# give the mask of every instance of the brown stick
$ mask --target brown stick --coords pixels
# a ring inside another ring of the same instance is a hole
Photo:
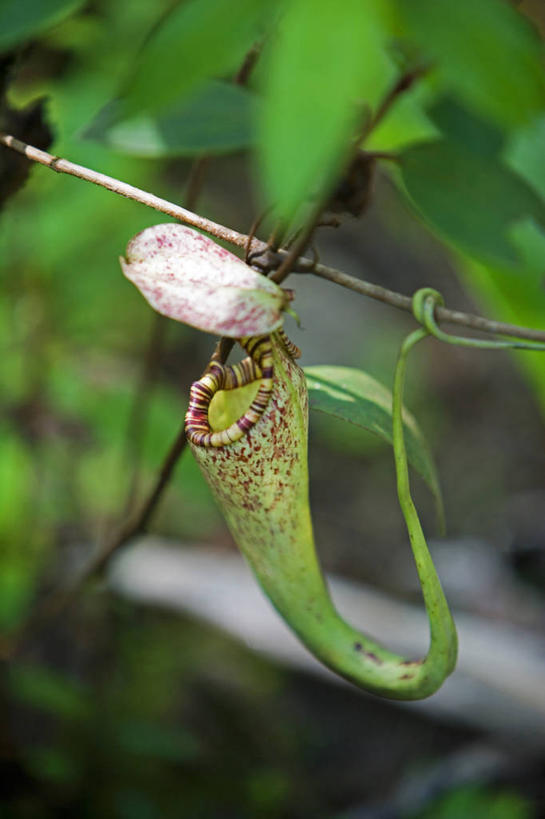
[[[11,136],[0,133],[0,143],[58,172],[67,173],[93,183],[166,214],[184,223],[197,227],[210,234],[242,248],[248,245],[249,237],[135,187],[59,158],[28,145]],[[311,273],[359,293],[397,308],[411,312],[413,303],[410,297],[364,281],[322,264],[316,264],[312,259],[300,258],[293,267],[293,272]],[[482,316],[437,307],[437,316],[440,321],[498,335],[504,335],[541,342],[545,341],[545,331],[486,319]],[[267,244],[255,237],[250,244],[251,251],[268,252]],[[269,254],[271,267],[280,264],[287,252],[281,251],[276,254]]]

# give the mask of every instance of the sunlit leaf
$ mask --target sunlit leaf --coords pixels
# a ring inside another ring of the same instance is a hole
[[[282,310],[286,302],[286,294],[278,285],[254,271],[238,258],[211,240],[196,231],[179,224],[155,225],[138,234],[128,244],[125,258],[120,259],[124,274],[142,293],[152,307],[164,315],[211,333],[235,338],[266,334],[280,327],[283,322]]]
[[[255,140],[253,123],[256,98],[248,90],[234,84],[212,81],[178,105],[170,106],[166,112],[155,114],[150,113],[119,121],[109,106],[86,131],[84,136],[101,142],[114,149],[127,154],[144,157],[155,158],[174,156],[191,156],[203,154],[221,154],[246,148]]]
[[[267,10],[270,17],[271,2],[266,4],[263,0],[237,0],[236,5],[224,0],[189,0],[185,2],[177,4],[151,36],[139,57],[124,98],[124,108],[127,116],[142,112],[159,111],[174,102],[178,104],[207,80],[236,71],[242,62],[245,55],[260,33],[260,24]]]
[[[38,34],[61,21],[83,4],[83,0],[3,0],[0,4],[0,51],[6,51]]]
[[[390,391],[368,374],[356,368],[325,365],[305,367],[311,409],[330,415],[366,430],[392,444],[392,395]],[[443,525],[443,510],[441,494],[435,466],[428,446],[413,416],[404,410],[404,430],[408,461],[425,481],[434,496],[441,525]]]
[[[545,105],[545,75],[543,71],[542,47],[537,33],[526,18],[505,0],[432,0],[397,0],[398,12],[411,39],[421,47],[424,56],[432,61],[434,74],[445,88],[453,91],[474,109],[483,113],[504,126],[511,127],[527,121]]]
[[[282,20],[278,36],[271,42],[267,65],[261,136],[262,165],[267,198],[288,221],[305,202],[323,195],[345,162],[358,128],[362,128],[364,105],[375,103],[391,75],[389,62],[382,48],[382,33],[371,3],[364,4],[357,0],[346,0],[341,4],[333,4],[324,0],[293,0]]]

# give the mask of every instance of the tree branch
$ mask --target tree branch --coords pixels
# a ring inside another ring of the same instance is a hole
[[[18,152],[30,159],[61,173],[72,175],[100,186],[159,211],[183,223],[190,225],[238,247],[246,248],[250,241],[250,253],[255,254],[264,253],[271,268],[280,264],[286,255],[286,251],[271,253],[266,243],[216,223],[159,197],[110,177],[57,157],[28,145],[11,136],[0,133],[0,144]],[[293,268],[294,272],[311,273],[359,293],[405,311],[412,312],[412,298],[364,281],[335,269],[306,258],[300,258]],[[438,320],[488,333],[545,342],[545,331],[487,319],[483,317],[442,307],[436,313]]]

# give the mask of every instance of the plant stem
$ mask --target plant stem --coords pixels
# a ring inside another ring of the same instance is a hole
[[[59,158],[24,143],[11,136],[0,133],[0,144],[25,155],[30,160],[35,161],[61,173],[66,173],[93,183],[152,208],[238,247],[247,248],[249,237],[147,192],[112,178]],[[412,312],[412,298],[402,294],[362,280],[307,258],[299,258],[293,268],[293,272],[310,273],[401,310]],[[544,342],[545,331],[487,319],[477,315],[438,307],[436,311],[437,320],[497,335],[503,335]],[[267,253],[270,267],[279,266],[287,252],[270,253],[267,243],[253,237],[250,241],[250,253]]]
[[[164,213],[181,222],[202,230],[239,247],[245,247],[247,240],[246,236],[198,215],[187,209],[114,178],[79,165],[53,155],[29,145],[9,135],[0,133],[0,144],[26,156],[28,159],[43,165],[59,173],[68,174],[97,185],[127,198],[131,199],[158,211]]]

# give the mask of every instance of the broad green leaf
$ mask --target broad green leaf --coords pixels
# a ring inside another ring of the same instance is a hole
[[[521,259],[510,235],[515,224],[529,217],[545,227],[545,204],[524,179],[519,176],[498,158],[475,153],[449,140],[440,140],[411,147],[401,155],[401,171],[406,190],[419,211],[430,226],[460,249],[484,261],[495,264],[517,265]]]
[[[247,52],[259,35],[260,24],[270,6],[262,0],[239,0],[234,4],[228,0],[190,0],[177,4],[152,35],[142,51],[124,97],[124,108],[126,116],[163,110],[172,103],[178,104],[209,79],[236,71]]]
[[[304,371],[306,376],[311,409],[330,415],[371,432],[392,444],[392,395],[389,390],[365,372],[355,368],[325,365],[305,367]],[[442,500],[437,473],[429,448],[413,416],[404,410],[404,430],[408,461],[424,480],[434,496],[441,529],[444,525],[444,517]]]
[[[267,334],[279,328],[283,322],[282,312],[288,300],[287,294],[275,283],[253,270],[240,259],[207,237],[183,225],[173,223],[149,227],[135,236],[128,244],[125,257],[119,259],[124,274],[141,292],[152,307],[163,315],[205,331],[234,338]]]
[[[278,215],[289,221],[303,205],[314,199],[322,197],[347,159],[353,138],[362,127],[364,106],[375,104],[391,77],[391,66],[382,48],[383,33],[372,3],[364,4],[357,0],[347,0],[339,5],[324,0],[292,0],[282,20],[278,35],[270,44],[267,66],[260,143],[264,182],[267,199],[277,210]]]
[[[542,48],[538,35],[527,19],[505,0],[397,0],[398,13],[409,37],[421,47],[424,56],[432,60],[434,74],[445,89],[454,92],[474,110],[483,113],[503,126],[511,128],[527,121],[545,106],[545,79]]]
[[[83,0],[3,0],[0,4],[0,51],[6,51],[38,34],[61,21],[83,4]]]
[[[255,113],[256,97],[246,89],[236,85],[217,81],[212,81],[179,104],[171,107],[164,113],[153,114],[149,113],[119,121],[109,105],[85,132],[85,136],[126,154],[150,158],[207,154],[223,154],[249,147],[254,140],[253,118]]]

